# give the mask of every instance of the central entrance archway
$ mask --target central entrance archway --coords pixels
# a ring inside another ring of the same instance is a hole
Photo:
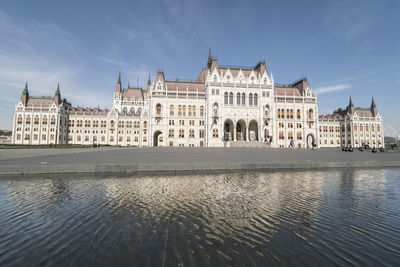
[[[251,122],[250,120],[249,127],[249,140],[252,141],[257,141],[259,140],[258,135],[258,125],[257,121],[253,120]]]
[[[156,147],[158,146],[159,142],[159,137],[161,134],[161,132],[160,131],[156,131],[154,134],[153,141],[153,146]]]
[[[314,136],[312,134],[308,134],[307,137],[307,148],[312,148],[312,143],[314,139]]]
[[[234,140],[234,135],[233,124],[232,120],[229,119],[225,121],[224,126],[224,141]]]
[[[246,125],[244,121],[243,120],[239,120],[237,123],[236,129],[236,133],[237,141],[246,141]]]

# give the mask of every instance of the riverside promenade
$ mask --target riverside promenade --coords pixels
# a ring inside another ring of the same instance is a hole
[[[19,174],[76,173],[132,173],[159,172],[178,173],[186,171],[272,170],[290,170],[336,168],[373,168],[400,167],[400,151],[393,151],[373,153],[368,151],[361,152],[357,150],[353,152],[344,152],[339,149],[320,149],[314,150],[304,149],[242,148],[174,148],[164,147],[139,148],[102,147],[98,148],[36,149],[0,149],[0,175]]]

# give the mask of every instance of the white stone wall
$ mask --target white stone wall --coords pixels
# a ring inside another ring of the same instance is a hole
[[[40,106],[26,107],[21,101],[16,104],[14,114],[12,144],[35,145],[63,144],[67,144],[67,135],[68,114],[63,104],[59,105],[59,106],[54,103],[47,107]]]
[[[332,119],[328,119],[330,120],[319,120],[319,136],[318,140],[319,144],[320,147],[335,148],[341,147],[341,124],[340,120]]]
[[[274,139],[273,143],[275,147],[288,148],[292,138],[295,144],[295,147],[300,148],[310,148],[312,140],[318,137],[318,130],[317,126],[318,122],[318,116],[317,101],[316,97],[302,97],[298,96],[294,97],[286,97],[278,96],[280,97],[275,97],[276,101],[274,106],[275,112],[274,122],[275,124]],[[312,110],[312,114],[309,118],[309,111]],[[300,112],[300,118],[298,115],[298,109]],[[288,110],[290,115],[288,117]],[[282,110],[284,111],[282,115]]]
[[[205,131],[206,109],[205,93],[194,93],[197,95],[195,96],[189,94],[193,92],[175,91],[168,91],[168,97],[165,90],[157,91],[155,87],[149,102],[150,104],[150,133],[149,145],[152,146],[164,146],[187,147],[196,147],[205,146]],[[160,113],[157,113],[157,105],[160,105]],[[193,107],[195,107],[196,114],[193,113]],[[173,106],[173,113],[171,113],[171,106]],[[191,114],[189,114],[189,107],[191,107]],[[203,113],[201,116],[201,108],[203,108]],[[179,107],[181,107],[181,112],[179,112]],[[183,134],[184,137],[179,137]],[[200,131],[202,131],[202,138]],[[157,140],[154,140],[155,136]]]

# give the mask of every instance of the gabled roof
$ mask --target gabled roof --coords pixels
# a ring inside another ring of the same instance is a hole
[[[143,90],[140,88],[129,88],[123,91],[123,98],[134,99],[143,99]]]
[[[374,117],[374,116],[370,109],[357,108],[356,107],[355,112],[359,117]]]
[[[274,87],[274,92],[275,96],[301,96],[299,90],[297,88],[287,87]]]
[[[48,98],[34,98],[30,97],[28,100],[26,107],[39,106],[50,106],[54,101],[54,99],[52,98],[46,97]]]
[[[166,81],[165,84],[168,92],[169,91],[181,91],[200,92],[204,92],[205,90],[205,85],[204,83],[194,82],[190,82],[172,81]]]

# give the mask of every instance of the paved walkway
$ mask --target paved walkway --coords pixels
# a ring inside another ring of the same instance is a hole
[[[134,148],[102,147],[101,148],[63,149],[0,149],[0,174],[47,173],[78,172],[118,172],[171,171],[176,172],[183,171],[241,169],[303,169],[353,167],[400,167],[400,151],[393,151],[373,153],[369,151],[361,152],[357,150],[353,152],[344,152],[338,149],[324,149],[312,150],[302,149],[240,148]]]

